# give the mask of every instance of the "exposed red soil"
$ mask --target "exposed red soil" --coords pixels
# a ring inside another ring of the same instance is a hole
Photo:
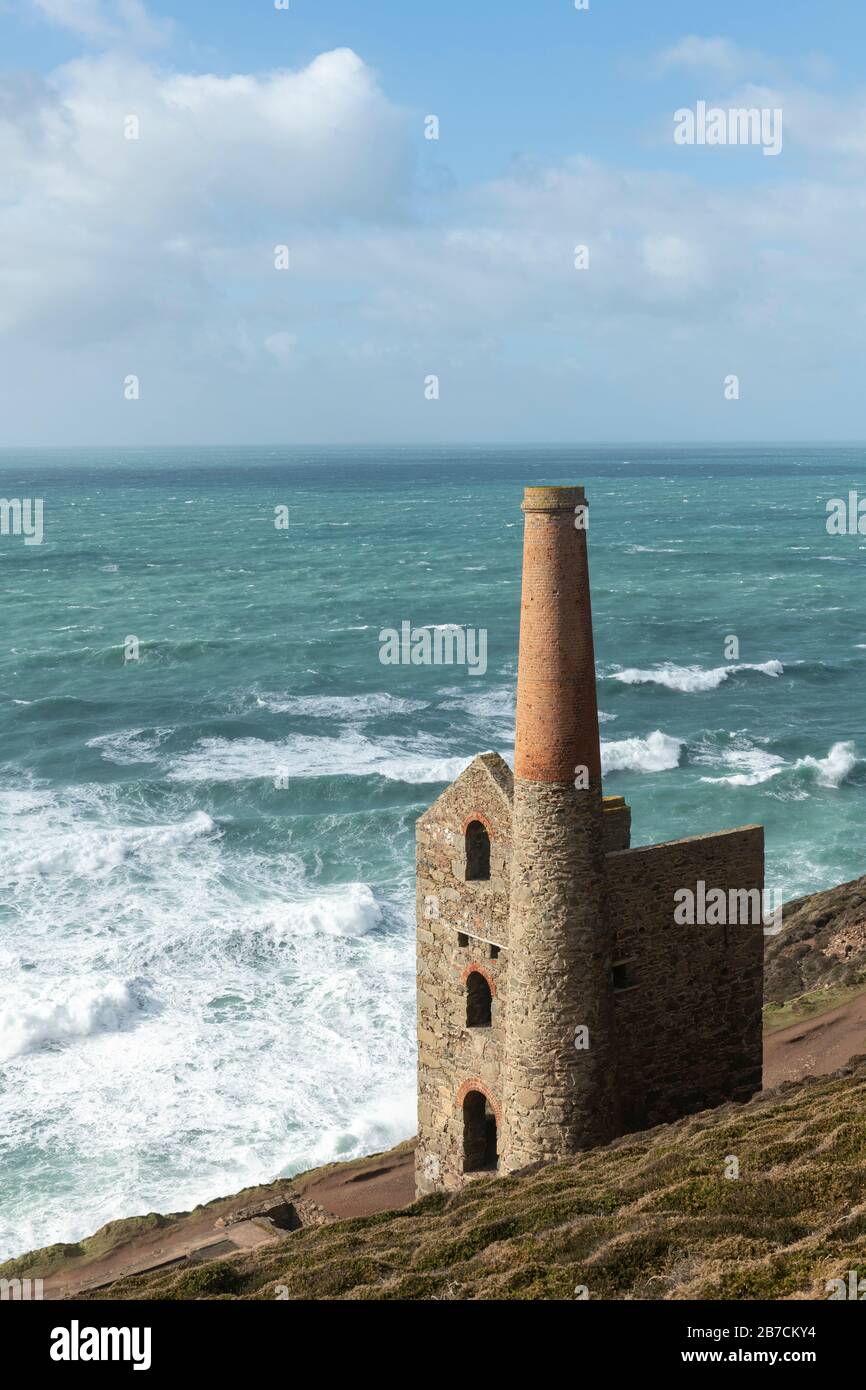
[[[830,1073],[845,1065],[852,1056],[866,1052],[866,991],[836,1008],[817,1016],[767,1034],[764,1041],[764,1088],[768,1089],[784,1081],[799,1080],[809,1076]]]

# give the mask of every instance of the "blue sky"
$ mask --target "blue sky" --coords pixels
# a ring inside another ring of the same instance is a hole
[[[763,55],[778,68],[807,74],[823,89],[865,84],[862,54],[866,38],[866,8],[848,0],[728,0],[723,7],[690,0],[590,0],[589,12],[576,12],[572,0],[436,0],[290,0],[290,11],[276,13],[271,0],[165,0],[148,5],[148,13],[172,26],[171,60],[185,70],[223,74],[282,66],[303,67],[324,51],[352,47],[379,75],[391,99],[410,108],[448,112],[450,167],[461,177],[488,177],[517,153],[553,158],[581,151],[646,167],[677,167],[677,152],[662,139],[651,140],[646,129],[690,97],[681,69],[658,74],[653,60],[687,35],[721,36],[743,51]],[[101,44],[52,22],[28,0],[9,0],[2,32],[4,67],[31,67],[43,73]],[[725,172],[737,178],[754,175],[755,165],[731,162]],[[56,0],[56,11],[80,9],[88,0]]]
[[[439,0],[434,6],[395,0],[294,0],[286,13],[268,1],[0,0],[0,175],[0,444],[510,440],[860,439],[866,212],[860,190],[866,167],[866,6],[769,0],[701,6],[676,0],[592,0],[586,13],[567,0]],[[750,147],[677,147],[672,138],[673,111],[701,102],[783,111],[784,145],[777,158]],[[590,246],[590,268],[574,270],[574,245]],[[119,134],[129,113],[141,120],[137,142]],[[290,271],[273,269],[276,245],[290,247]],[[439,117],[439,141],[424,140],[424,116]],[[123,382],[139,377],[139,400],[125,400]],[[424,382],[439,377],[439,399],[426,399]],[[737,400],[722,389],[732,374],[740,380]]]

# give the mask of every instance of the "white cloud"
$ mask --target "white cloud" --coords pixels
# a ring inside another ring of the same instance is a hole
[[[31,6],[41,18],[73,32],[86,41],[104,46],[126,44],[141,48],[156,47],[168,41],[173,28],[171,21],[154,18],[148,11],[142,0],[31,0]]]
[[[280,365],[286,367],[294,365],[297,359],[298,340],[296,335],[283,330],[268,336],[265,340],[264,345],[266,349]]]
[[[409,176],[403,116],[382,94],[372,73],[355,53],[345,49],[323,54],[301,71],[224,77],[167,74],[115,54],[79,60],[60,70],[51,82],[22,82],[0,102],[0,155],[7,192],[0,213],[0,332],[57,322],[59,333],[85,341],[131,327],[148,308],[171,317],[215,294],[225,271],[224,258],[233,246],[253,241],[274,282],[273,249],[309,225],[392,216],[399,210]],[[130,115],[139,123],[139,139],[125,139],[125,123]]]
[[[750,104],[773,104],[784,109],[785,138],[823,161],[834,159],[838,173],[850,175],[852,158],[860,164],[866,157],[866,93],[862,92],[844,98],[819,92],[800,86],[791,86],[784,90],[759,90],[748,93]]]
[[[786,428],[795,433],[797,408],[813,408],[821,362],[858,362],[866,211],[845,147],[866,154],[859,108],[801,89],[743,91],[785,109],[785,150],[831,144],[846,161],[841,176],[794,180],[789,167],[758,185],[713,182],[714,150],[693,153],[688,174],[620,169],[579,156],[546,162],[523,159],[489,182],[441,190],[435,222],[413,218],[408,118],[385,95],[369,67],[353,51],[337,49],[299,70],[226,77],[172,73],[116,52],[73,62],[49,78],[11,76],[0,90],[0,153],[5,195],[0,205],[0,378],[6,439],[113,440],[472,437],[601,437],[621,427],[623,400],[637,435],[708,437],[723,406],[722,378],[734,370],[750,388],[717,424],[757,438],[764,417],[772,434],[784,407]],[[821,379],[834,428],[857,408],[851,385],[837,401]],[[134,407],[123,402],[121,383],[129,371],[142,377],[142,398]],[[422,380],[432,371],[443,378],[442,398],[435,406],[423,400]],[[290,245],[291,271],[273,269],[277,244]],[[575,244],[590,246],[590,270],[574,269]],[[138,117],[141,139],[124,140],[124,120]]]
[[[646,237],[642,244],[643,262],[650,274],[658,280],[675,286],[678,293],[687,294],[703,279],[703,257],[699,246],[685,240],[679,235],[668,233],[662,235]]]
[[[685,37],[659,55],[656,62],[656,70],[663,73],[673,69],[683,69],[714,73],[723,78],[734,79],[761,61],[757,54],[742,49],[728,39],[721,37],[703,38],[693,34]]]

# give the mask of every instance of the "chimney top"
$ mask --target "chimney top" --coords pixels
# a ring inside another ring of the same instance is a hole
[[[576,506],[585,502],[584,487],[575,485],[525,486],[524,499],[522,506],[522,511],[573,511]]]

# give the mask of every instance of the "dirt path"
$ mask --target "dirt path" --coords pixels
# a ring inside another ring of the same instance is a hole
[[[415,1199],[414,1146],[386,1155],[344,1165],[307,1184],[299,1183],[299,1189],[304,1195],[341,1219],[371,1215],[410,1204]]]
[[[162,1230],[135,1238],[96,1258],[72,1262],[44,1278],[44,1298],[49,1299],[68,1299],[131,1275],[179,1263],[193,1263],[225,1254],[233,1254],[271,1242],[278,1237],[270,1230],[250,1221],[237,1225],[224,1232],[216,1227],[214,1215],[205,1211],[184,1216]]]
[[[769,1088],[783,1081],[798,1080],[808,1076],[830,1073],[845,1065],[852,1056],[866,1052],[866,991],[836,1008],[815,1017],[767,1034],[764,1041],[764,1089]]]
[[[286,1229],[278,1229],[262,1215],[238,1220],[238,1214],[257,1204],[270,1205],[297,1196],[322,1208],[327,1215],[340,1219],[369,1215],[406,1205],[414,1200],[414,1144],[403,1144],[391,1153],[337,1165],[323,1171],[239,1194],[172,1219],[163,1228],[133,1237],[103,1255],[85,1260],[71,1261],[44,1278],[44,1298],[62,1301],[131,1275],[174,1265],[187,1265],[256,1248],[285,1238]]]

